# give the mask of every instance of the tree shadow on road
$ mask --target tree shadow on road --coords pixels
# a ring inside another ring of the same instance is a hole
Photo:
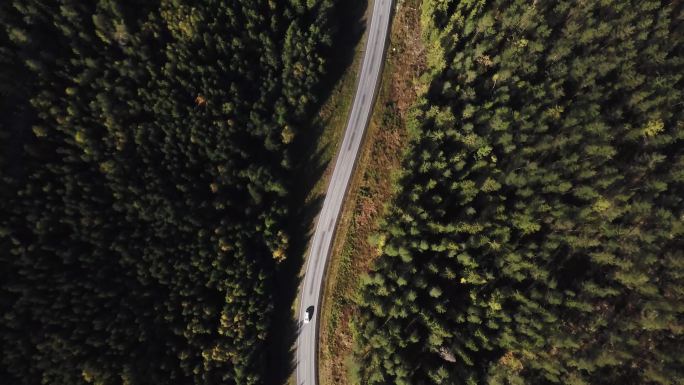
[[[291,158],[296,177],[291,184],[292,188],[289,205],[290,211],[288,229],[292,236],[287,259],[277,266],[274,278],[274,312],[266,360],[266,372],[263,376],[265,384],[282,385],[287,383],[296,366],[294,346],[300,329],[298,320],[292,317],[292,307],[297,297],[301,277],[299,275],[305,260],[308,244],[313,233],[314,221],[321,208],[324,196],[309,197],[311,191],[323,175],[332,159],[328,159],[330,154],[338,149],[319,148],[318,144],[330,122],[316,115],[314,121],[296,137],[291,146]],[[317,96],[318,104],[311,110],[318,111],[329,97],[332,91],[354,59],[355,50],[366,29],[364,14],[367,8],[368,0],[347,0],[338,2],[329,17],[336,19],[338,28],[333,37],[333,45],[326,54],[327,72]]]

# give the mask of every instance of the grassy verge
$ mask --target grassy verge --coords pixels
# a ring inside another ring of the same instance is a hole
[[[351,12],[362,16],[364,22],[355,27],[357,31],[348,31],[358,37],[354,42],[353,57],[351,62],[343,71],[339,81],[335,85],[327,100],[323,103],[318,113],[317,120],[314,125],[323,128],[317,142],[314,151],[327,166],[322,176],[316,182],[307,197],[307,203],[323,195],[327,187],[334,165],[333,161],[336,155],[343,137],[356,89],[358,75],[363,57],[363,51],[365,44],[365,37],[361,36],[365,33],[365,20],[369,11],[368,7],[369,1],[363,0],[350,1],[351,7],[357,8]],[[330,63],[334,66],[339,66],[341,63]]]
[[[376,255],[375,250],[367,241],[369,236],[377,231],[387,203],[393,199],[395,183],[401,168],[402,154],[407,147],[408,137],[405,124],[409,110],[423,89],[418,79],[424,70],[424,51],[420,34],[419,0],[406,0],[397,6],[388,49],[388,57],[382,79],[382,84],[359,161],[341,217],[331,257],[323,300],[320,349],[320,385],[347,385],[358,384],[356,373],[358,365],[352,353],[354,342],[350,322],[357,310],[354,300],[361,276],[369,270]]]
[[[359,37],[354,40],[353,56],[349,65],[342,71],[339,79],[325,101],[321,106],[313,126],[318,127],[320,132],[316,141],[309,151],[315,160],[309,166],[303,165],[299,167],[303,173],[316,173],[306,176],[308,189],[304,198],[304,205],[313,208],[310,218],[308,231],[312,232],[315,225],[315,220],[321,207],[334,166],[334,160],[341,145],[351,107],[357,86],[357,81],[361,63],[363,59],[363,50],[365,43],[365,22],[369,8],[369,2],[365,0],[354,0],[352,7],[354,7],[353,13],[363,18],[358,30],[352,33]],[[292,304],[292,311],[296,318],[299,304],[297,298]],[[305,263],[306,255],[301,256]],[[341,63],[333,63],[335,67]],[[319,171],[314,171],[317,167]],[[309,251],[307,247],[304,251]]]

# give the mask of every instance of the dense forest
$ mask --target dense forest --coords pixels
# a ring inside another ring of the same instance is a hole
[[[390,207],[381,232],[370,239],[380,254],[373,271],[364,278],[358,301],[362,311],[355,325],[361,379],[363,384],[537,384],[684,384],[684,54],[684,2],[649,0],[582,1],[424,0],[422,8],[431,78],[428,91],[415,108],[409,127],[415,137],[406,159],[398,197]]]
[[[332,36],[332,0],[238,0],[234,1],[146,0],[51,1],[9,0],[0,2],[0,314],[0,384],[263,384],[264,352],[272,328],[273,288],[272,276],[276,264],[286,258],[291,237],[285,226],[293,171],[290,143],[305,130],[314,106]]]

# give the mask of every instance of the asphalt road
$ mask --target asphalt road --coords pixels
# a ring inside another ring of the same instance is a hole
[[[298,385],[318,385],[317,359],[318,347],[319,307],[326,263],[332,244],[334,232],[361,143],[372,109],[384,59],[384,54],[391,16],[392,0],[374,0],[373,9],[370,26],[367,30],[367,42],[357,88],[342,144],[337,156],[335,165],[323,204],[310,245],[303,282],[300,287],[299,331],[296,348],[296,377]],[[314,306],[313,319],[308,323],[303,323],[306,311],[309,306]]]

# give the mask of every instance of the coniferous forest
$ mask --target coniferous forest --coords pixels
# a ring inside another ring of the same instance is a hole
[[[290,233],[296,176],[293,143],[310,132],[337,26],[336,0],[95,0],[8,0],[0,2],[0,384],[264,384],[271,364],[265,359],[274,330],[275,271],[302,234]],[[427,51],[427,90],[413,110],[408,127],[412,135],[396,197],[372,242],[380,254],[358,295],[359,318],[353,321],[361,384],[434,385],[551,385],[684,385],[684,2],[661,0],[532,1],[524,0],[422,0],[422,24]]]
[[[684,384],[684,131],[683,80],[684,2],[645,0],[586,1],[423,1],[422,22],[429,49],[428,60],[433,77],[409,124],[414,136],[399,186],[400,191],[379,234],[370,239],[381,254],[372,272],[364,280],[358,301],[362,311],[355,325],[362,384],[443,384],[593,384]]]
[[[325,65],[324,53],[331,43],[331,0],[261,1],[120,0],[0,1],[0,266],[0,384],[261,384],[265,370],[264,349],[272,329],[273,288],[272,275],[276,264],[286,258],[291,237],[285,226],[293,172],[290,142],[305,131]]]

